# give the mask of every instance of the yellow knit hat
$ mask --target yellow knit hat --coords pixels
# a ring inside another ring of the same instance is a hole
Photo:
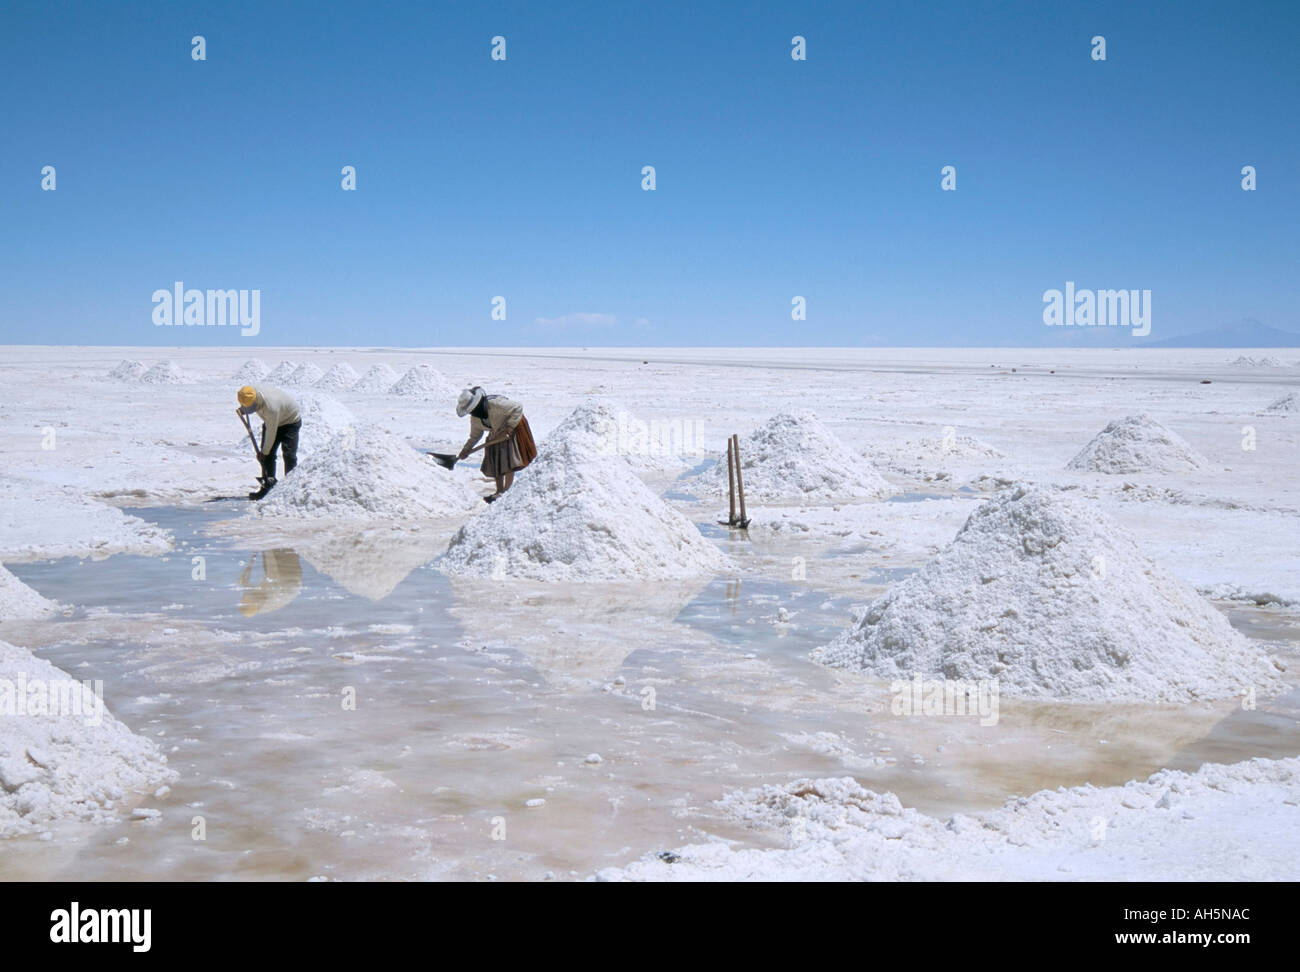
[[[256,390],[251,386],[247,385],[240,388],[237,394],[238,403],[245,408],[252,406],[256,400]]]

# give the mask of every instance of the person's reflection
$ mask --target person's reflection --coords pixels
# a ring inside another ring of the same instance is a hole
[[[243,593],[239,607],[240,613],[247,617],[278,610],[292,601],[302,590],[302,567],[298,554],[292,549],[281,548],[261,551],[262,573],[261,580],[254,584],[251,580],[253,570],[259,554],[253,554],[239,579],[239,585]]]

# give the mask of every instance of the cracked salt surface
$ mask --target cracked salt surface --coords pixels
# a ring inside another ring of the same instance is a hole
[[[136,510],[137,516],[172,532],[178,549],[164,557],[121,556],[92,564],[66,560],[17,565],[15,574],[47,597],[81,606],[68,617],[25,629],[27,646],[70,673],[105,679],[106,701],[122,722],[160,747],[179,777],[163,797],[148,798],[149,819],[55,829],[53,841],[22,837],[6,840],[0,878],[307,879],[324,873],[334,878],[542,878],[547,872],[587,874],[630,861],[648,847],[683,845],[708,833],[763,847],[767,839],[714,806],[724,793],[794,777],[854,775],[872,791],[893,791],[905,805],[933,815],[988,810],[1012,795],[1059,785],[1118,784],[1165,767],[1194,769],[1203,761],[1292,755],[1300,746],[1296,692],[1250,713],[1231,706],[1068,706],[1004,700],[996,734],[973,722],[892,717],[886,685],[870,691],[806,660],[807,651],[846,625],[849,604],[884,588],[868,580],[857,598],[748,574],[657,593],[580,585],[496,584],[490,610],[482,611],[482,591],[398,556],[399,579],[355,595],[287,545],[260,552],[208,529],[242,507],[202,508]],[[1271,640],[1296,636],[1265,613],[1242,608],[1232,618]],[[747,541],[727,538],[723,550],[745,562]],[[194,556],[206,557],[207,582],[191,580]],[[207,841],[189,836],[196,813],[206,819]],[[382,545],[359,552],[371,567],[384,561]],[[497,817],[505,819],[506,841],[491,839]],[[355,712],[340,705],[347,689],[356,691]]]

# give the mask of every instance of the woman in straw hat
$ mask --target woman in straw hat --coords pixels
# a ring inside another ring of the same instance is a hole
[[[458,459],[466,458],[486,432],[488,436],[481,468],[482,474],[495,480],[496,493],[484,499],[488,502],[494,501],[512,485],[515,472],[526,467],[538,454],[521,404],[501,395],[488,395],[481,386],[462,389],[457,402],[456,412],[459,417],[470,416],[470,435],[458,455]]]

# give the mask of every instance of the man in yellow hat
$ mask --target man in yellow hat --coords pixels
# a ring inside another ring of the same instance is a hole
[[[256,386],[246,385],[239,389],[237,396],[240,414],[246,416],[255,414],[263,420],[261,443],[258,453],[262,468],[261,487],[257,492],[249,494],[249,500],[260,500],[276,485],[275,470],[277,448],[281,451],[286,476],[296,465],[297,449],[301,424],[301,413],[297,401],[282,389],[268,385]]]

